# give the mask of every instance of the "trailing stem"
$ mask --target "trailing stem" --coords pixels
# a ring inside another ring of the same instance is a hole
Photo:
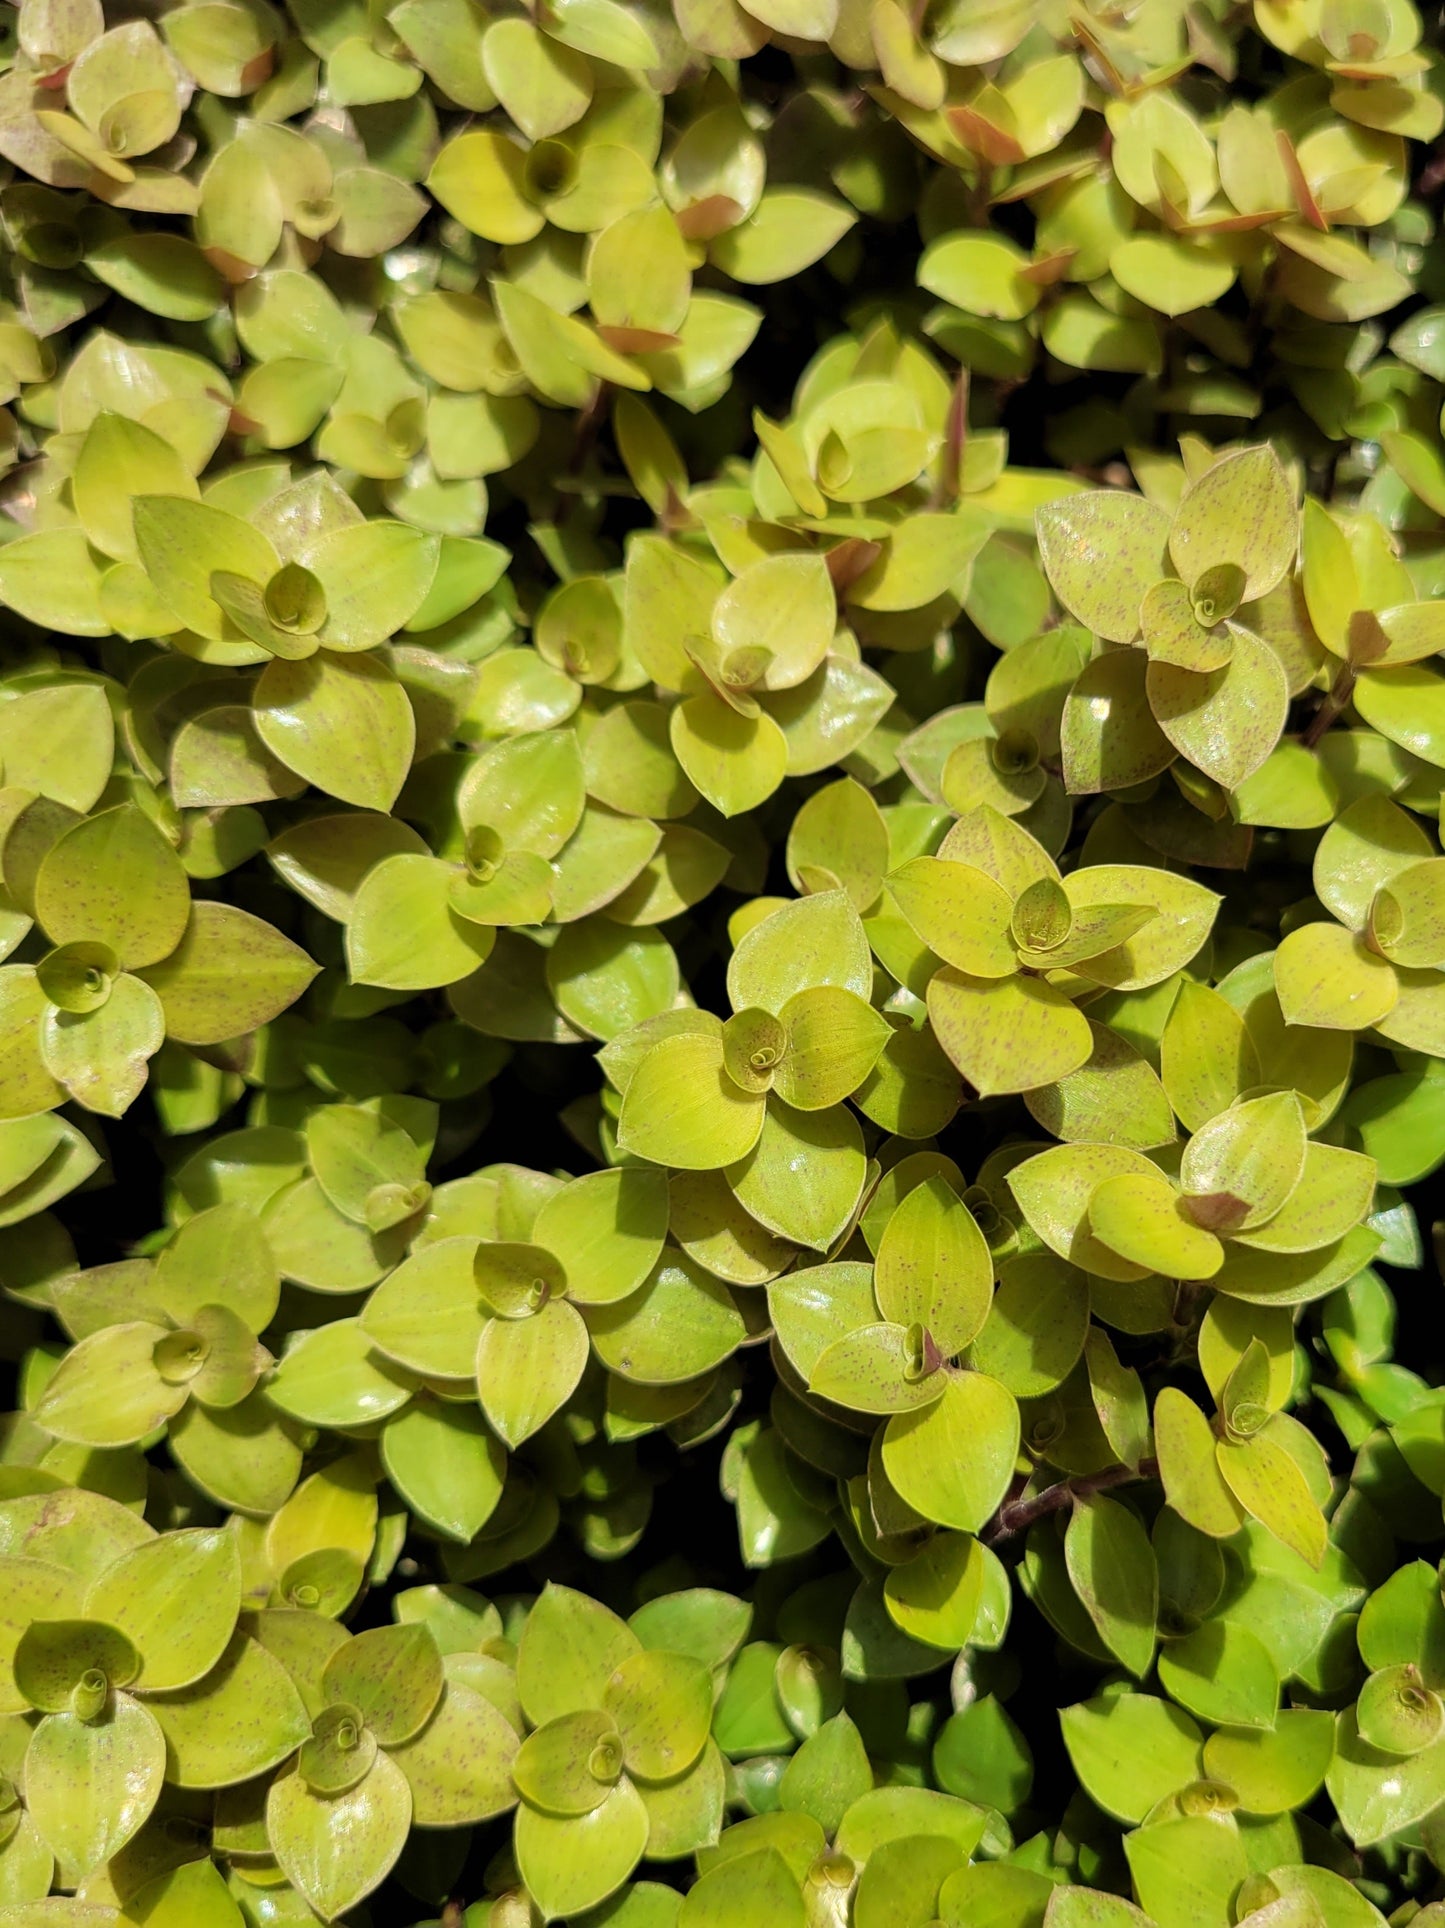
[[[1351,699],[1355,683],[1355,670],[1348,661],[1341,666],[1331,687],[1301,738],[1304,748],[1313,749],[1331,725],[1345,710]]]
[[[1146,1457],[1135,1467],[1117,1464],[1093,1474],[1080,1476],[1053,1484],[1031,1498],[1006,1501],[980,1536],[986,1545],[993,1546],[1026,1530],[1037,1520],[1073,1504],[1077,1499],[1115,1487],[1157,1477],[1158,1461]]]

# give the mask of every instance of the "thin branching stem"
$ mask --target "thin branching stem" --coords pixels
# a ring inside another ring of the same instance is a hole
[[[1035,1521],[1074,1503],[1077,1499],[1115,1487],[1158,1477],[1158,1460],[1145,1458],[1135,1467],[1117,1464],[1093,1474],[1079,1476],[1053,1484],[1032,1497],[1009,1500],[1001,1506],[981,1535],[984,1544],[994,1546],[1028,1529]]]

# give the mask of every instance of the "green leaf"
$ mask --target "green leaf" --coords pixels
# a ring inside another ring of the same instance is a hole
[[[115,746],[114,725],[104,689],[98,683],[78,680],[26,691],[0,704],[0,755],[6,786],[33,791],[85,814],[94,808],[110,776]]]
[[[386,858],[398,854],[426,854],[426,847],[416,832],[400,820],[371,813],[349,812],[311,817],[281,833],[267,847],[267,855],[275,870],[294,891],[329,917],[344,923],[349,917],[357,891],[369,871]]]
[[[847,590],[847,602],[869,610],[888,612],[920,610],[948,593],[965,595],[972,564],[992,532],[990,523],[966,505],[950,515],[920,511],[894,527],[884,546],[884,554]]]
[[[969,1645],[977,1621],[984,1587],[986,1557],[977,1542],[967,1536],[944,1532],[935,1535],[914,1558],[899,1566],[890,1566],[884,1580],[884,1595],[890,1617],[909,1637],[954,1652]]]
[[[1234,647],[1226,665],[1203,672],[1168,661],[1151,660],[1145,680],[1149,702],[1161,730],[1182,756],[1227,790],[1235,790],[1264,765],[1278,743],[1287,718],[1290,687],[1276,651],[1237,624],[1226,624]]]
[[[1220,905],[1218,896],[1190,878],[1141,865],[1105,864],[1084,866],[1064,879],[1064,887],[1078,919],[1091,905],[1146,906],[1157,913],[1113,949],[1089,956],[1085,976],[1120,990],[1142,990],[1161,983],[1191,961],[1207,941]]]
[[[1113,1893],[1089,1889],[1082,1886],[1054,1886],[1043,1920],[1046,1928],[1151,1928],[1152,1918],[1129,1901]]]
[[[86,1595],[85,1610],[89,1616],[118,1627],[135,1645],[142,1664],[133,1684],[137,1691],[151,1693],[189,1686],[211,1670],[229,1643],[241,1605],[241,1566],[235,1536],[218,1528],[174,1531],[125,1553],[92,1583]]]
[[[424,1183],[425,1155],[407,1133],[378,1114],[360,1106],[330,1105],[316,1110],[307,1122],[306,1134],[309,1163],[329,1201],[347,1217],[381,1231],[411,1216],[425,1205],[431,1189]]]
[[[750,1154],[765,1126],[766,1095],[743,1092],[725,1073],[722,1038],[701,1032],[665,1038],[649,1051],[635,1071],[625,1094],[617,1132],[619,1148],[656,1163],[688,1171],[705,1171],[732,1165]]]
[[[154,1530],[117,1500],[80,1488],[72,1490],[64,1507],[56,1508],[48,1493],[17,1496],[0,1505],[0,1554],[44,1561],[69,1568],[79,1579],[88,1582],[124,1550],[150,1540]]]
[[[1088,1062],[1055,1085],[1026,1094],[1026,1103],[1035,1119],[1055,1136],[1070,1142],[1108,1142],[1143,1150],[1172,1144],[1175,1134],[1173,1109],[1155,1070],[1129,1042],[1102,1025],[1091,1021],[1093,1048]]]
[[[218,571],[265,584],[279,567],[276,553],[265,537],[242,518],[217,507],[174,494],[136,496],[132,511],[137,556],[156,593],[186,628],[214,642],[237,634],[211,592],[211,576]]]
[[[872,962],[861,920],[843,890],[828,890],[783,905],[754,926],[739,943],[728,965],[728,993],[735,1011],[756,1007],[777,1016],[791,997],[804,990],[831,984],[867,1000],[872,987]]]
[[[415,1372],[434,1377],[471,1377],[486,1313],[480,1302],[474,1268],[480,1244],[476,1237],[442,1238],[419,1248],[396,1267],[369,1298],[361,1314],[361,1327],[380,1353]]]
[[[892,1033],[886,1021],[853,992],[832,986],[818,986],[797,993],[784,1005],[780,1016],[786,1035],[786,1051],[774,1074],[773,1083],[781,1098],[795,1108],[810,1111],[826,1109],[853,1094],[870,1073]]]
[[[1010,1814],[1027,1800],[1033,1781],[1034,1761],[1026,1738],[994,1695],[983,1695],[945,1721],[933,1746],[934,1774],[948,1792]],[[1015,1885],[983,1883],[984,1890],[996,1885],[1006,1893]],[[957,1883],[954,1894],[972,1884]]]
[[[9,966],[0,971],[0,1058],[5,1074],[4,1096],[0,1106],[5,1121],[11,1126],[8,1163],[14,1184],[20,1185],[38,1171],[59,1142],[61,1133],[50,1134],[31,1120],[65,1101],[66,1091],[48,1069],[41,1051],[41,1032],[51,1007],[34,966]],[[29,1214],[23,1198],[14,1202],[24,1207],[16,1216]]]
[[[537,1727],[564,1714],[601,1707],[604,1685],[618,1666],[640,1650],[640,1642],[624,1622],[599,1603],[566,1587],[548,1584],[528,1616],[517,1654],[517,1682],[524,1710]]]
[[[1092,633],[1115,643],[1132,643],[1139,634],[1141,605],[1147,590],[1169,572],[1164,551],[1170,536],[1169,518],[1156,505],[1142,498],[1109,491],[1092,491],[1041,507],[1037,514],[1037,529],[1041,561],[1064,606]]]
[[[1014,901],[991,877],[969,865],[930,857],[915,857],[887,877],[887,890],[904,918],[923,944],[945,963],[978,978],[999,979],[1013,976],[1018,970],[1017,949],[1010,933]]]
[[[191,908],[188,880],[174,851],[151,821],[135,806],[121,805],[73,825],[49,848],[35,881],[35,914],[54,944],[85,942],[107,946],[123,969],[136,970],[168,958],[181,940]]]
[[[1065,1538],[1065,1558],[1073,1586],[1106,1646],[1137,1677],[1143,1679],[1153,1662],[1158,1601],[1158,1574],[1154,1554],[1144,1527],[1126,1505],[1103,1492],[1079,1498],[1072,1509]]]
[[[783,1855],[775,1847],[760,1845],[755,1851],[734,1856],[707,1870],[684,1898],[677,1928],[748,1928],[760,1915],[778,1928],[805,1928],[806,1916],[798,1882]]]
[[[481,1417],[468,1406],[420,1403],[397,1415],[382,1432],[381,1453],[386,1473],[411,1511],[448,1537],[464,1544],[472,1540],[491,1516],[501,1496],[507,1457]]]
[[[1187,1395],[1173,1387],[1162,1388],[1155,1401],[1154,1418],[1156,1450],[1167,1501],[1191,1526],[1213,1538],[1230,1538],[1241,1525],[1244,1510],[1224,1476],[1217,1457],[1215,1436],[1205,1416]]]
[[[1098,1187],[1108,1179],[1132,1174],[1151,1183],[1158,1181],[1159,1168],[1140,1153],[1121,1145],[1056,1146],[1021,1162],[1008,1174],[1008,1184],[1031,1229],[1058,1255],[1094,1274],[1127,1281],[1143,1276],[1145,1269],[1118,1257],[1092,1233],[1088,1214],[1091,1198]]]
[[[1321,1786],[1335,1751],[1335,1718],[1326,1711],[1288,1708],[1276,1715],[1273,1728],[1222,1726],[1204,1742],[1204,1769],[1209,1776],[1235,1789],[1246,1812],[1263,1815],[1282,1814],[1305,1806]]]
[[[777,1666],[784,1649],[773,1643],[759,1641],[741,1648],[724,1683],[714,1718],[714,1734],[720,1747],[731,1759],[791,1748],[795,1738],[778,1695]],[[820,1832],[815,1825],[787,1830],[788,1837],[801,1838],[806,1850],[805,1868],[821,1845]],[[699,1858],[702,1872],[709,1872],[707,1854]],[[770,1825],[766,1831],[775,1840],[779,1829]]]
[[[1318,1568],[1326,1552],[1326,1522],[1299,1465],[1269,1425],[1248,1439],[1223,1441],[1218,1447],[1219,1467],[1228,1486],[1239,1504],[1310,1565]]]
[[[581,920],[566,927],[548,953],[546,963],[547,983],[563,1016],[580,1031],[607,1040],[674,1007],[680,986],[677,958],[666,936],[650,927],[629,931],[606,918]]]
[[[929,1337],[924,1327],[877,1323],[865,1325],[835,1341],[822,1352],[808,1380],[809,1390],[817,1396],[858,1412],[899,1413],[926,1406],[938,1399],[945,1387],[937,1363],[941,1356],[936,1347],[930,1350]]]
[[[867,1170],[861,1132],[851,1113],[841,1106],[817,1112],[799,1111],[771,1098],[754,1148],[727,1172],[730,1185],[746,1212],[775,1236],[826,1253],[848,1225],[862,1196]]]
[[[587,62],[544,36],[527,21],[497,21],[485,36],[482,51],[483,72],[505,109],[533,142],[575,124],[585,111],[592,94],[592,74]]]
[[[1093,1038],[1088,1021],[1061,992],[1033,977],[980,979],[948,966],[934,974],[927,989],[929,1019],[943,1051],[980,1097],[1026,1091],[1055,1083],[1081,1068],[1092,1054]]]
[[[1237,268],[1225,250],[1169,234],[1134,235],[1115,248],[1110,255],[1110,272],[1126,292],[1152,308],[1172,316],[1212,306],[1231,288]]]
[[[884,1467],[897,1492],[924,1517],[962,1532],[979,1533],[1003,1499],[1014,1470],[1020,1435],[1018,1407],[1005,1388],[979,1371],[948,1375],[941,1398],[920,1410],[895,1414],[885,1425],[882,1450]]]
[[[1423,1683],[1418,1669],[1411,1663],[1374,1671],[1362,1686],[1355,1710],[1361,1740],[1382,1752],[1398,1756],[1415,1754],[1428,1746],[1445,1731],[1445,1713],[1437,1695]]]
[[[644,1285],[627,1299],[585,1309],[595,1354],[609,1370],[642,1386],[672,1386],[697,1377],[720,1364],[742,1341],[746,1328],[735,1301],[726,1287],[681,1255],[678,1260],[661,1262]]]
[[[390,1756],[406,1777],[412,1793],[412,1820],[417,1827],[453,1827],[479,1823],[507,1810],[516,1799],[510,1772],[518,1746],[515,1731],[491,1702],[458,1680],[451,1680],[426,1726],[414,1738],[391,1749]]]
[[[424,1727],[443,1691],[443,1671],[440,1653],[430,1628],[421,1622],[372,1628],[358,1634],[339,1646],[327,1663],[320,1682],[328,1703],[344,1703],[357,1709],[380,1744],[391,1747],[412,1738]]]
[[[1065,702],[1061,728],[1061,749],[1065,784],[1071,795],[1125,790],[1159,775],[1175,760],[1177,752],[1156,721],[1147,690],[1149,663],[1142,650],[1109,650],[1086,664],[1075,680]]]
[[[851,1802],[872,1789],[873,1774],[859,1731],[847,1713],[840,1713],[825,1723],[791,1757],[779,1784],[779,1802],[784,1811],[808,1814],[830,1834],[836,1833]]]
[[[282,1664],[255,1640],[237,1632],[216,1667],[193,1686],[148,1698],[146,1703],[164,1734],[167,1778],[181,1788],[210,1788],[234,1785],[273,1768],[298,1748],[309,1732],[309,1719],[297,1689]]]
[[[526,1738],[516,1756],[511,1774],[518,1791],[530,1806],[559,1817],[586,1814],[602,1804],[616,1785],[621,1768],[622,1745],[612,1718],[602,1710],[580,1709],[545,1723]]]
[[[681,1654],[646,1650],[621,1662],[610,1676],[603,1693],[603,1707],[616,1726],[623,1743],[625,1766],[630,1773],[651,1781],[670,1779],[692,1767],[707,1740],[712,1714],[712,1677],[702,1662]]]
[[[564,1405],[577,1387],[588,1359],[588,1331],[576,1309],[560,1300],[551,1300],[530,1317],[488,1320],[478,1346],[476,1366],[480,1404],[493,1428],[506,1446],[515,1449],[542,1427]]]
[[[1197,1131],[1262,1080],[1257,1053],[1241,1015],[1218,993],[1188,978],[1181,982],[1164,1028],[1160,1048],[1162,1078],[1170,1102],[1187,1129]]]
[[[1018,1398],[1037,1397],[1060,1385],[1080,1358],[1088,1330],[1089,1291],[1084,1274],[1051,1254],[1034,1252],[1000,1261],[998,1286],[993,1295],[986,1322],[972,1343],[971,1363],[1000,1382]]]
[[[1039,300],[1039,288],[1022,274],[1029,261],[1016,244],[999,235],[976,233],[946,234],[930,244],[920,259],[917,272],[919,285],[970,314],[1017,321],[1033,311]]]
[[[1440,1640],[1445,1628],[1445,1607],[1435,1581],[1434,1569],[1417,1560],[1397,1568],[1383,1585],[1372,1592],[1361,1613],[1357,1633],[1361,1657],[1371,1670],[1413,1663],[1432,1688],[1440,1676]]]
[[[855,1895],[854,1918],[859,1928],[885,1928],[901,1919],[925,1920],[924,1910],[940,1905],[940,1890],[965,1860],[956,1843],[941,1837],[920,1836],[887,1842],[870,1858]]]
[[[1181,1158],[1180,1178],[1191,1212],[1204,1224],[1218,1223],[1222,1231],[1247,1230],[1273,1218],[1299,1183],[1304,1171],[1307,1146],[1305,1122],[1297,1094],[1284,1091],[1267,1097],[1245,1100],[1216,1115],[1191,1138]]]
[[[113,1447],[134,1443],[165,1423],[184,1404],[190,1389],[187,1384],[172,1384],[162,1377],[153,1359],[158,1346],[170,1336],[167,1327],[147,1321],[132,1321],[104,1328],[83,1340],[67,1353],[47,1385],[35,1413],[40,1424],[57,1437],[93,1447]]]
[[[111,633],[113,625],[101,605],[101,573],[80,527],[60,527],[17,537],[0,550],[0,599],[26,620],[68,636],[100,637]]]
[[[108,1689],[130,1686],[139,1671],[140,1658],[129,1638],[118,1629],[93,1619],[36,1620],[27,1626],[16,1645],[13,1664],[16,1685],[29,1707],[42,1713],[59,1714],[73,1711],[86,1720],[105,1710]]]
[[[1207,1279],[1217,1273],[1223,1261],[1223,1250],[1217,1237],[1193,1223],[1178,1192],[1162,1177],[1128,1174],[1107,1179],[1089,1196],[1088,1221],[1094,1237],[1129,1263],[1176,1278]]]
[[[1364,721],[1391,741],[1436,766],[1445,758],[1445,681],[1432,664],[1407,663],[1375,675],[1367,671],[1358,678],[1354,697],[1356,709]]]
[[[400,1769],[379,1753],[365,1777],[355,1786],[337,1795],[315,1794],[296,1771],[274,1781],[266,1800],[266,1833],[276,1860],[290,1881],[325,1920],[333,1919],[358,1903],[384,1879],[404,1848],[412,1815],[410,1787]]]
[[[1135,1889],[1148,1914],[1164,1928],[1209,1923],[1228,1924],[1235,1896],[1249,1870],[1245,1849],[1231,1816],[1187,1815],[1160,1820],[1125,1837],[1125,1851]]]
[[[527,851],[549,860],[560,852],[580,823],[585,805],[584,770],[575,734],[569,730],[552,730],[518,736],[492,746],[469,765],[457,790],[456,809],[466,831],[491,830],[505,851]]]
[[[171,1869],[144,1883],[127,1903],[127,1914],[151,1928],[182,1928],[182,1924],[195,1924],[197,1928],[235,1928],[241,1916],[216,1863],[206,1860],[194,1860]]]
[[[242,1206],[227,1204],[196,1212],[188,1218],[158,1255],[149,1288],[155,1303],[180,1325],[184,1325],[205,1305],[226,1305],[255,1333],[265,1329],[276,1310],[280,1290],[274,1259],[253,1215]]]
[[[66,1885],[76,1886],[113,1856],[140,1830],[160,1796],[166,1765],[166,1745],[152,1712],[126,1694],[115,1694],[100,1718],[87,1722],[71,1711],[47,1715],[34,1732],[25,1756],[26,1801],[32,1819],[58,1863]]]
[[[905,1327],[918,1323],[927,1328],[945,1358],[955,1356],[976,1337],[988,1316],[992,1295],[993,1266],[986,1243],[966,1205],[941,1178],[927,1178],[904,1198],[887,1222],[877,1253],[875,1284],[879,1306],[886,1318]]]
[[[1268,445],[1229,452],[1217,460],[1186,489],[1169,531],[1169,551],[1180,576],[1193,587],[1208,570],[1223,564],[1235,564],[1246,573],[1240,600],[1253,601],[1267,593],[1295,562],[1299,538],[1299,514],[1289,481],[1276,454]]]
[[[820,1357],[830,1342],[878,1319],[878,1310],[873,1291],[873,1269],[870,1265],[846,1261],[791,1271],[771,1285],[768,1292],[769,1315],[785,1357],[806,1381]]]
[[[720,1750],[709,1740],[690,1769],[666,1782],[641,1782],[637,1784],[649,1817],[648,1854],[652,1860],[671,1859],[707,1847],[717,1840],[723,1823],[726,1788],[726,1768]],[[633,1884],[628,1899],[641,1911],[645,1899],[647,1906],[640,1928],[674,1928],[680,1898],[674,1890]]]
[[[971,1857],[981,1842],[988,1821],[983,1809],[973,1803],[921,1787],[893,1785],[876,1788],[853,1801],[837,1832],[835,1848],[862,1867],[887,1842],[927,1835],[939,1836],[955,1843],[963,1855]]]
[[[623,1777],[598,1807],[583,1815],[556,1817],[523,1804],[517,1815],[513,1844],[518,1866],[531,1896],[548,1917],[581,1912],[603,1901],[626,1881],[645,1849],[649,1826],[647,1809],[631,1781]]]
[[[1445,1739],[1439,1739],[1407,1759],[1385,1754],[1366,1743],[1359,1734],[1353,1709],[1346,1709],[1336,1717],[1335,1752],[1324,1781],[1347,1835],[1358,1848],[1367,1847],[1413,1824],[1440,1803],[1445,1775]]]
[[[837,614],[833,588],[823,556],[806,552],[786,552],[752,563],[725,589],[712,608],[711,634],[728,663],[744,653],[760,687],[770,690],[789,689],[804,681],[820,665],[832,641]]]
[[[427,188],[469,231],[500,243],[522,243],[532,238],[544,226],[544,217],[523,194],[523,155],[513,142],[498,132],[466,132],[444,144],[427,178]]]
[[[293,1491],[303,1456],[293,1428],[279,1419],[259,1389],[233,1407],[211,1411],[192,1401],[171,1421],[167,1439],[171,1453],[198,1489],[221,1504],[264,1515],[276,1510]]]
[[[327,652],[292,661],[273,659],[262,672],[253,696],[256,730],[269,750],[289,769],[325,793],[365,809],[390,810],[411,766],[416,734],[411,702],[391,667],[374,656],[343,658]]]
[[[711,261],[734,280],[749,285],[765,285],[787,280],[825,255],[855,223],[856,214],[834,198],[808,188],[777,188],[764,193],[747,219],[719,236],[710,246]]]
[[[566,1276],[568,1296],[576,1303],[606,1303],[625,1298],[643,1284],[659,1258],[668,1231],[669,1193],[662,1175],[639,1169],[622,1169],[589,1174],[562,1187],[544,1203],[533,1228],[535,1239],[558,1259]]]
[[[711,693],[689,696],[672,711],[669,728],[670,743],[679,764],[695,788],[727,819],[757,808],[777,790],[787,772],[789,746],[779,724],[765,711],[746,716]]]
[[[42,1021],[40,1047],[46,1067],[84,1109],[112,1118],[122,1116],[146,1085],[150,1062],[164,1041],[166,1027],[161,1005],[152,988],[139,978],[124,973],[113,980],[104,1006],[84,1014],[50,1009]]]
[[[173,321],[199,323],[214,314],[226,296],[226,282],[195,244],[181,236],[159,233],[123,233],[87,251],[86,264],[96,278],[139,307]]]
[[[1136,1824],[1160,1800],[1201,1777],[1201,1733],[1187,1713],[1154,1696],[1130,1691],[1110,1694],[1063,1709],[1060,1717],[1065,1746],[1083,1787],[1096,1804],[1120,1820]]]
[[[496,938],[492,929],[460,917],[450,903],[457,867],[438,858],[403,853],[383,859],[367,873],[355,895],[346,931],[348,972],[354,982],[390,989],[415,990],[455,983],[474,972],[490,953]]]
[[[269,924],[243,910],[224,903],[197,900],[179,945],[164,961],[149,968],[143,977],[160,998],[168,1036],[182,1043],[200,1046],[215,1044],[253,1032],[288,1008],[314,978],[319,968],[308,955]]]
[[[294,1338],[265,1390],[275,1408],[304,1425],[333,1428],[372,1425],[405,1408],[417,1386],[413,1378],[373,1351],[370,1339],[357,1320],[338,1319]]]
[[[1280,1680],[1268,1648],[1246,1626],[1226,1619],[1208,1620],[1181,1639],[1164,1644],[1159,1655],[1159,1682],[1174,1700],[1210,1725],[1234,1725],[1264,1729],[1273,1726],[1278,1706]]]

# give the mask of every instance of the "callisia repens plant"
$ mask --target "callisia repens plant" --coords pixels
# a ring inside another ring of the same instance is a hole
[[[1445,1208],[1445,440],[1445,23],[1407,0],[18,0],[0,42],[0,1404],[0,1928],[1440,1928],[1445,1921]]]

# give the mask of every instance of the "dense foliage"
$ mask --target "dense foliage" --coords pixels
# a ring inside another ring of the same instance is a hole
[[[320,1920],[476,1928],[1347,1928],[1445,1921],[1445,1349],[1415,1188],[1445,1161],[1445,469],[1440,17],[1386,0],[288,0],[21,0],[0,54],[0,1331],[16,1409],[0,1423],[0,1928],[280,1928]]]

